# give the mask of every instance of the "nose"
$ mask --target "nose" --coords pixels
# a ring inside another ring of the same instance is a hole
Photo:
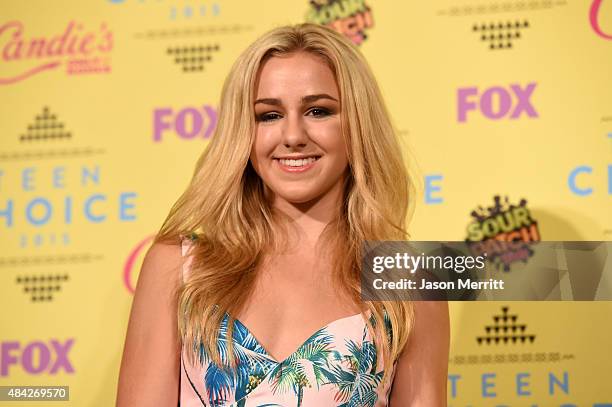
[[[285,147],[289,148],[304,147],[308,141],[308,133],[306,129],[301,115],[289,113],[286,117],[283,128],[281,129],[282,133],[281,141]]]

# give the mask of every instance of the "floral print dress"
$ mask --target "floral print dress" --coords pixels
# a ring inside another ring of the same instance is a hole
[[[307,407],[311,406],[320,407],[332,406],[339,407],[378,407],[387,406],[391,385],[382,385],[383,367],[382,357],[377,359],[377,352],[361,313],[336,320],[314,332],[298,349],[282,361],[275,360],[258,342],[245,325],[235,318],[232,338],[237,364],[236,369],[220,368],[210,360],[205,353],[202,362],[191,365],[186,357],[188,348],[184,344],[181,354],[180,407],[208,406],[215,407]],[[227,335],[229,315],[227,313],[220,326],[218,345],[222,354],[227,348]],[[183,267],[183,279],[188,275],[192,257],[188,257]],[[182,245],[183,256],[187,255],[191,240],[184,239]],[[394,363],[392,376],[396,370]]]

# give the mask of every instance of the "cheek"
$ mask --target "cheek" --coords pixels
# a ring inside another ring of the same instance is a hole
[[[265,129],[257,128],[256,133],[250,156],[252,162],[257,168],[267,160],[274,149],[274,141],[269,129]]]
[[[322,125],[317,134],[317,144],[324,149],[327,153],[336,157],[337,161],[341,161],[346,161],[346,145],[341,132],[341,126],[339,120],[337,121],[331,121]],[[338,162],[339,166],[342,162]]]

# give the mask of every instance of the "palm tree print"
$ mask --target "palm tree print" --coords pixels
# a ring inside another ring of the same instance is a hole
[[[329,373],[329,379],[328,384],[337,387],[336,400],[342,403],[337,407],[345,407],[360,406],[369,407],[374,405],[378,397],[376,391],[381,382],[383,375],[383,371],[376,373],[376,350],[374,344],[369,341],[364,341],[361,346],[350,339],[347,343],[347,349],[351,352],[347,355],[336,354]]]
[[[338,351],[335,346],[339,338],[334,333],[331,324],[317,331],[284,361],[278,362],[273,359],[244,325],[238,320],[234,320],[233,347],[237,365],[235,369],[228,368],[227,330],[229,314],[222,321],[217,347],[225,367],[216,366],[201,348],[203,366],[208,364],[202,377],[211,407],[247,407],[247,396],[265,381],[269,384],[273,394],[285,395],[291,392],[295,397],[295,406],[300,407],[308,404],[308,390],[314,387],[331,386],[336,390],[334,399],[336,407],[374,407],[378,397],[377,390],[381,384],[384,371],[377,372],[377,355],[376,348],[365,327],[361,339],[345,339],[345,353]],[[385,318],[387,333],[391,334],[389,321]],[[273,403],[267,403],[256,407],[281,405]]]
[[[328,356],[331,352],[331,346],[334,337],[326,332],[326,328],[322,328],[314,334],[295,352],[284,361],[278,364],[271,372],[270,376],[273,392],[282,392],[293,391],[297,398],[297,407],[302,406],[304,393],[303,392],[304,388],[308,387],[312,387],[307,372],[311,371],[317,387],[324,382],[326,376],[326,372]]]
[[[225,406],[232,395],[237,400],[242,399],[261,382],[273,365],[273,361],[268,358],[265,351],[246,327],[236,319],[234,323],[233,342],[233,354],[236,360],[236,368],[232,369],[227,366],[229,362],[227,341],[228,322],[229,316],[227,313],[221,323],[217,345],[222,361],[225,366],[221,367],[212,362],[201,344],[202,365],[208,364],[203,378],[208,395],[210,405],[215,407],[220,406]]]
[[[376,404],[384,370],[377,371],[377,352],[365,326],[362,337],[347,338],[333,329],[333,323],[319,330],[309,338],[292,354],[281,362],[274,360],[240,321],[235,320],[233,338],[234,354],[237,364],[235,370],[227,367],[228,356],[227,339],[228,314],[222,321],[217,347],[225,366],[220,367],[214,364],[203,350],[201,378],[210,407],[247,407],[278,406],[289,407],[286,402],[282,404],[274,403],[274,395],[282,396],[284,401],[288,393],[294,396],[295,406],[299,407],[313,405],[308,400],[309,393],[324,386],[333,388],[334,400],[329,401],[338,407],[372,407]],[[271,394],[267,404],[249,404],[246,397],[265,383]],[[344,339],[343,352],[336,347],[340,339]]]

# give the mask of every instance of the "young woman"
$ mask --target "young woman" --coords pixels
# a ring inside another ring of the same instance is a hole
[[[360,301],[361,244],[366,240],[407,240],[406,224],[414,189],[403,162],[400,147],[375,80],[362,54],[346,39],[331,29],[317,25],[305,24],[274,29],[255,41],[235,62],[222,90],[218,125],[212,140],[198,161],[191,183],[172,209],[145,258],[136,289],[121,366],[117,406],[211,406],[417,406],[430,407],[445,406],[449,334],[448,308],[446,302]]]

